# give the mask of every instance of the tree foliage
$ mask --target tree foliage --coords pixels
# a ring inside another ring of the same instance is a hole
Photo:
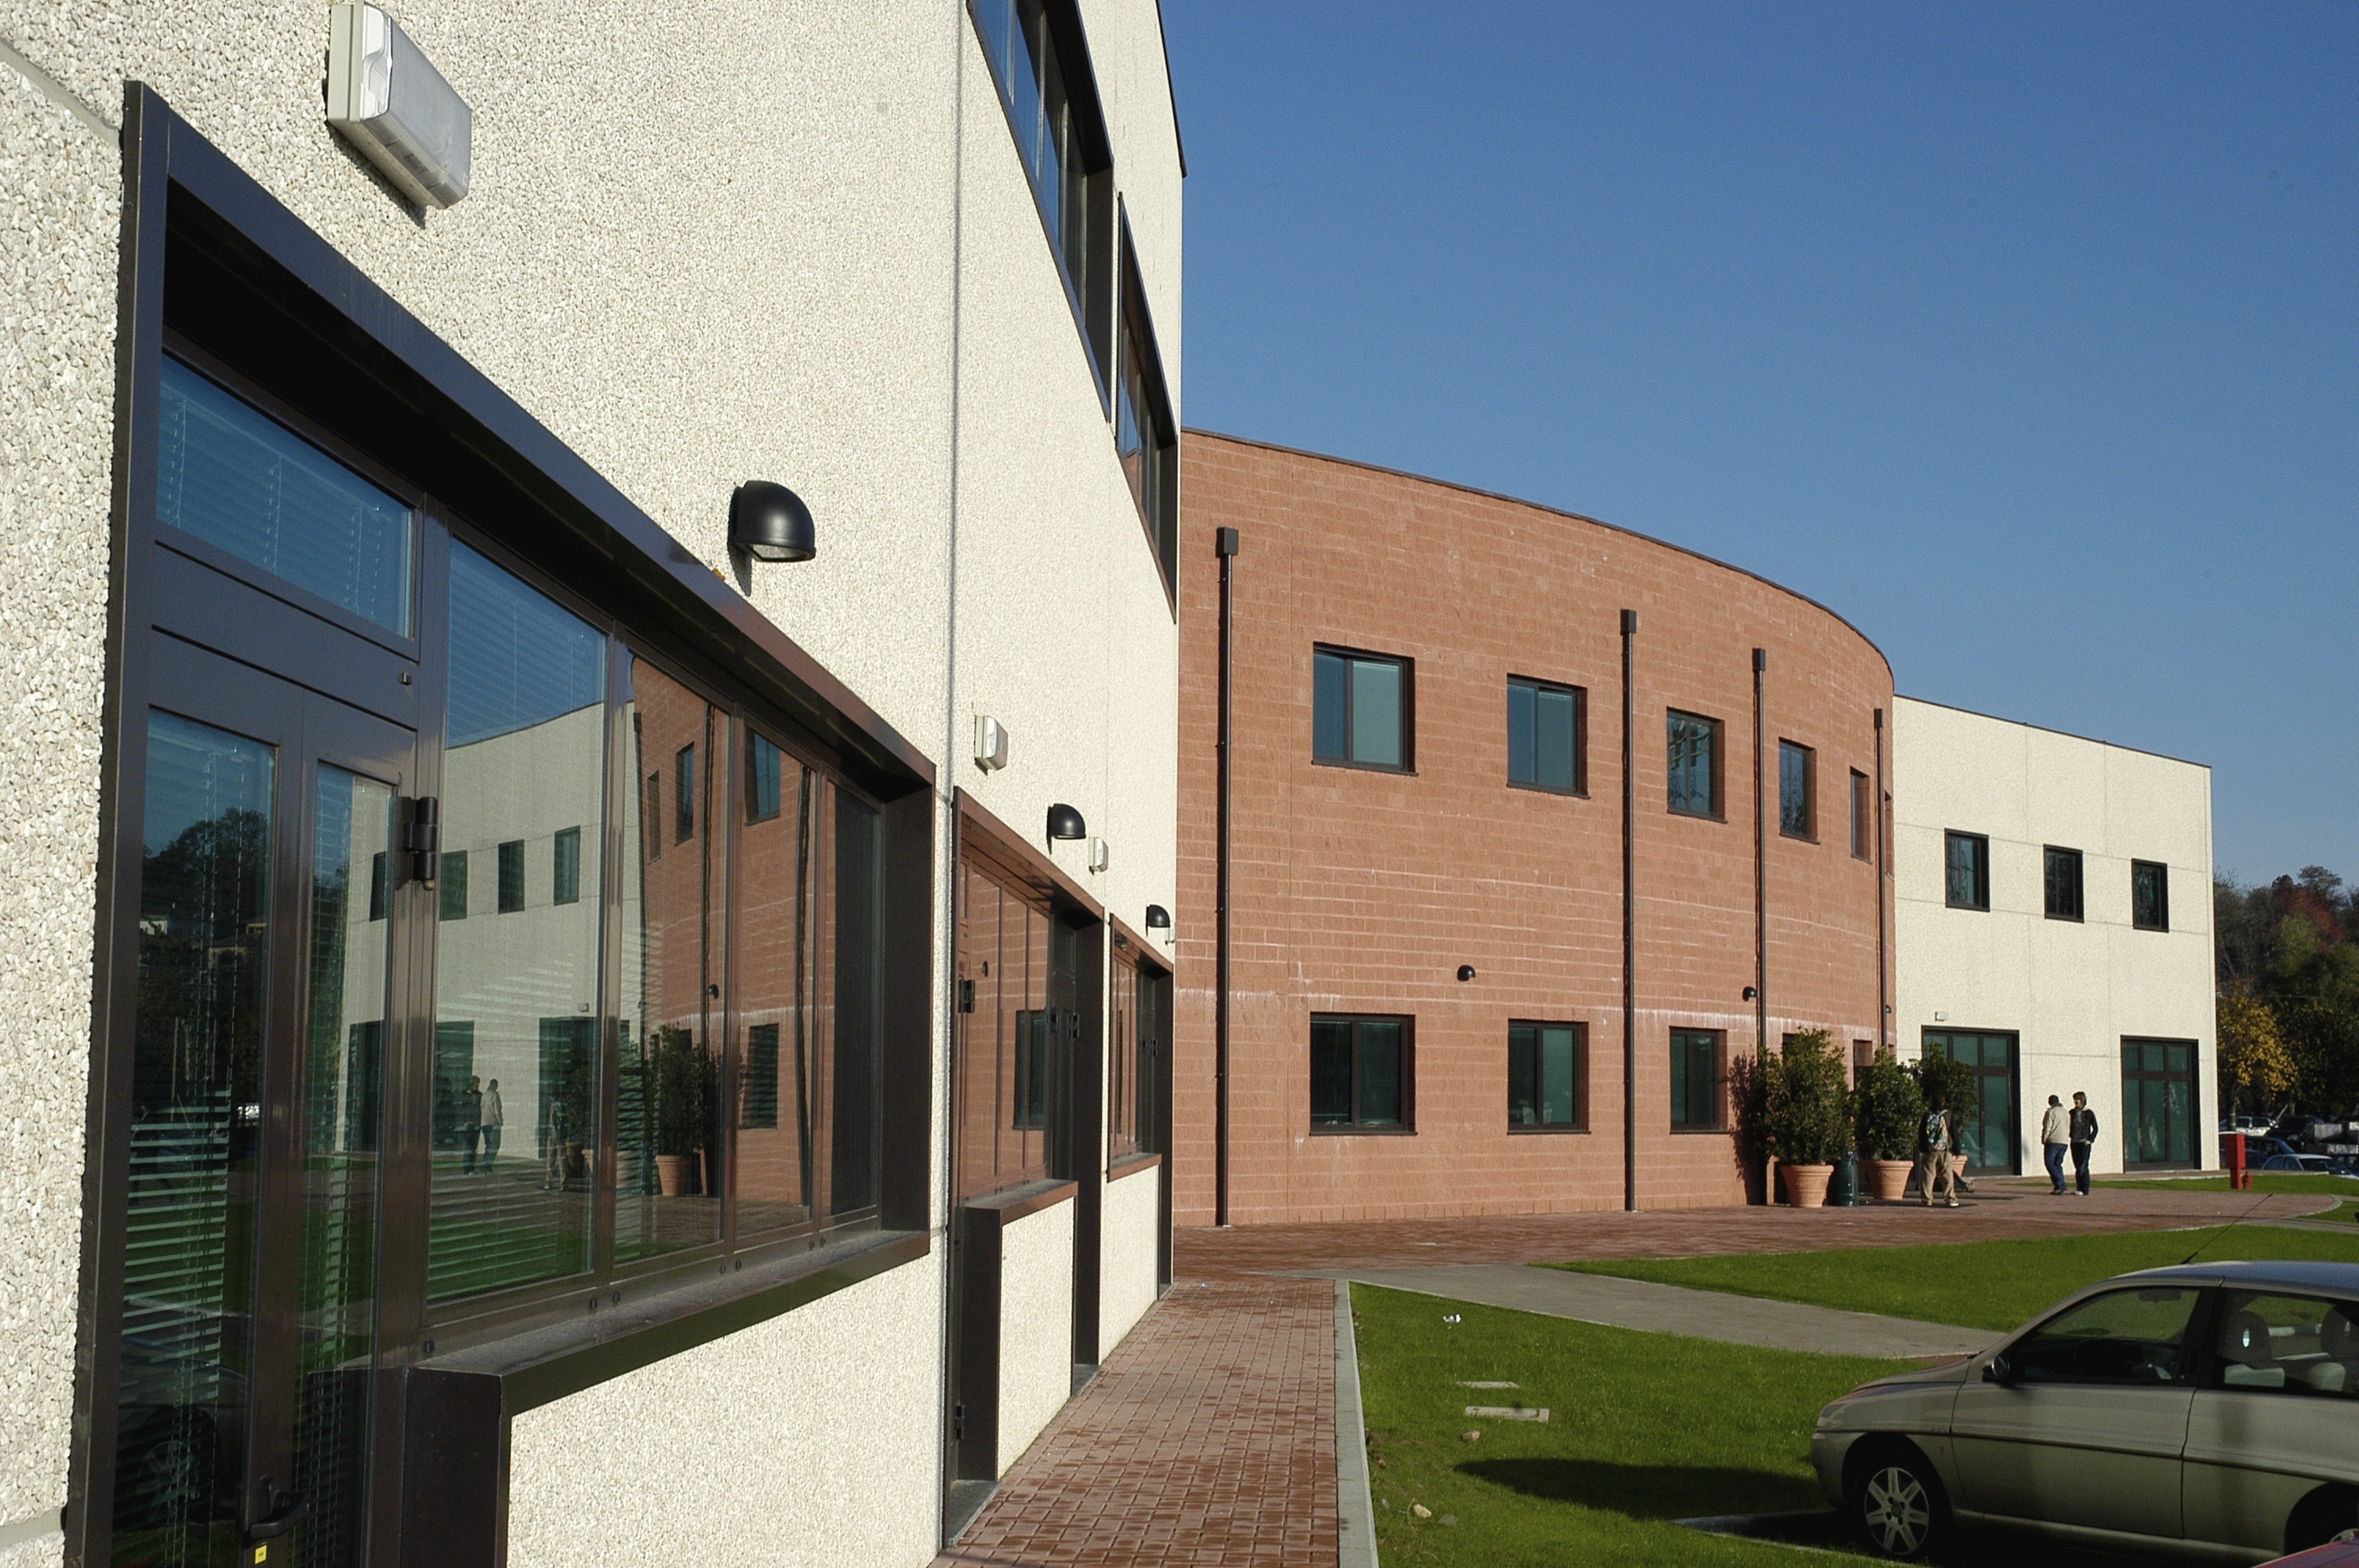
[[[1912,1158],[1926,1104],[1917,1078],[1886,1047],[1863,1071],[1853,1095],[1854,1132],[1858,1148],[1865,1158],[1889,1160]]]
[[[2217,1037],[2223,1104],[2263,1113],[2273,1112],[2296,1086],[2297,1067],[2268,1004],[2248,994],[2232,993],[2219,997],[2216,1009]]]
[[[1826,1030],[1812,1030],[1791,1037],[1782,1051],[1760,1063],[1764,1147],[1782,1162],[1793,1164],[1831,1164],[1852,1147],[1850,1098],[1843,1053]]]
[[[2359,1102],[2359,892],[2325,867],[2311,865],[2260,886],[2245,887],[2224,876],[2215,880],[2213,895],[2222,1100],[2273,1110],[2288,1100],[2308,1111],[2338,1114]]]

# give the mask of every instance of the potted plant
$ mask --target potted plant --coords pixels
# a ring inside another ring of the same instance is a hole
[[[697,1188],[697,1157],[705,1145],[711,1095],[711,1063],[707,1054],[684,1027],[669,1026],[655,1030],[652,1053],[655,1101],[656,1163],[659,1194],[665,1196],[687,1195]]]
[[[1764,1111],[1767,1139],[1783,1172],[1789,1203],[1799,1207],[1822,1206],[1835,1161],[1852,1148],[1850,1097],[1843,1055],[1827,1031],[1820,1029],[1791,1036],[1779,1057],[1763,1064]]]
[[[1867,1171],[1873,1196],[1889,1203],[1903,1198],[1914,1162],[1914,1154],[1924,1108],[1924,1098],[1916,1076],[1886,1047],[1863,1071],[1853,1097],[1854,1134]]]
[[[1947,1108],[1951,1131],[1950,1160],[1953,1173],[1962,1180],[1968,1160],[1962,1133],[1979,1116],[1980,1079],[1973,1068],[1942,1053],[1928,1051],[1914,1066],[1919,1086],[1928,1107],[1937,1102]]]
[[[1767,1125],[1767,1081],[1775,1063],[1766,1065],[1759,1057],[1737,1056],[1729,1062],[1728,1077],[1736,1131],[1735,1145],[1745,1185],[1747,1204],[1769,1205],[1776,1201],[1773,1174],[1769,1167],[1773,1152]]]

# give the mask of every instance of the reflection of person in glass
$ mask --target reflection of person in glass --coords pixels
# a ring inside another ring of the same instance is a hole
[[[473,1173],[477,1164],[477,1147],[484,1104],[483,1082],[480,1076],[470,1076],[466,1089],[460,1098],[462,1115],[461,1132],[463,1139],[462,1163],[462,1173]]]
[[[489,1175],[499,1152],[504,1125],[504,1112],[497,1078],[491,1078],[482,1098],[479,1117],[482,1149],[481,1172]]]
[[[556,1191],[565,1189],[569,1172],[568,1140],[571,1118],[565,1100],[561,1096],[550,1100],[548,1112],[547,1164],[543,1190]]]

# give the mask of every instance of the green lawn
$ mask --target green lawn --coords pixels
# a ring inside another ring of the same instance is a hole
[[[1551,1267],[2001,1331],[2012,1330],[2071,1292],[2117,1273],[2180,1263],[2200,1246],[2201,1260],[2257,1258],[2359,1262],[2359,1236],[2256,1225],[2233,1227],[2215,1238],[2202,1231],[2130,1232],[2061,1238],[1684,1259],[1579,1261]]]
[[[2252,1177],[2254,1194],[2286,1193],[2342,1198],[2335,1209],[2308,1217],[2359,1221],[2359,1180],[2325,1174],[2255,1172]],[[2189,1190],[2220,1192],[2231,1190],[2224,1175],[2180,1179],[2099,1179],[2097,1185],[2153,1190]]]
[[[1745,1568],[1797,1568],[1832,1561],[1827,1554],[1697,1532],[1662,1521],[1694,1516],[1822,1508],[1808,1459],[1808,1437],[1821,1405],[1861,1382],[1909,1365],[1766,1350],[1589,1325],[1355,1284],[1353,1298],[1380,1551],[1385,1563],[1486,1564],[1739,1565]],[[1468,1404],[1548,1406],[1547,1424],[1468,1417]],[[1514,1380],[1515,1390],[1465,1390],[1461,1380]],[[1426,1506],[1434,1518],[1418,1519],[1411,1505]]]

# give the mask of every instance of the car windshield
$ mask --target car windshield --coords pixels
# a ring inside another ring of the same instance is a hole
[[[2199,1292],[2193,1288],[2149,1288],[2112,1291],[2075,1305],[2039,1327],[2006,1353],[2013,1376],[2027,1382],[2166,1383],[2179,1379],[2186,1367],[2185,1340]]]

